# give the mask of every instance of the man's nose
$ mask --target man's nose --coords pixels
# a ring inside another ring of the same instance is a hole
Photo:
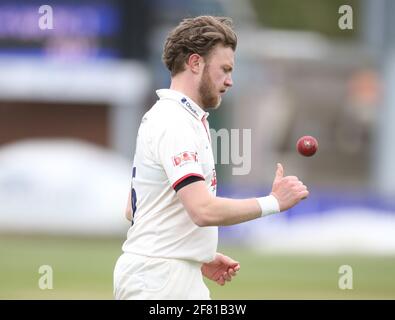
[[[229,74],[225,80],[225,85],[228,87],[232,87],[233,85],[233,81],[231,76]]]

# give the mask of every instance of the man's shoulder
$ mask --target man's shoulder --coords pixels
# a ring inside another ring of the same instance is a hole
[[[191,118],[178,102],[174,100],[166,99],[162,99],[157,101],[145,115],[143,119],[147,120],[156,130],[164,130],[178,127],[183,126],[191,126],[192,124]]]

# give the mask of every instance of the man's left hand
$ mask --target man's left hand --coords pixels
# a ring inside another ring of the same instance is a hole
[[[222,286],[224,285],[226,281],[231,281],[233,277],[237,275],[237,273],[240,269],[240,264],[236,261],[227,256],[220,253],[216,253],[215,259],[208,263],[204,263],[201,268],[202,274],[209,279],[214,281],[218,284]]]

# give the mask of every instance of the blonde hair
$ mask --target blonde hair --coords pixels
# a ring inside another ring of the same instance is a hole
[[[163,51],[162,60],[173,76],[185,70],[185,65],[190,55],[195,53],[200,55],[206,59],[212,50],[219,42],[226,47],[231,47],[235,52],[237,44],[237,37],[233,29],[232,19],[226,17],[204,16],[199,16],[194,18],[186,18],[175,28],[170,32],[165,42]]]

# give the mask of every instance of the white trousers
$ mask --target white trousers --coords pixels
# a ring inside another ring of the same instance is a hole
[[[201,272],[201,263],[191,261],[176,259],[155,258],[127,253],[123,253],[117,261],[114,270],[114,298],[118,300],[206,300],[210,299],[209,291],[203,280]]]

